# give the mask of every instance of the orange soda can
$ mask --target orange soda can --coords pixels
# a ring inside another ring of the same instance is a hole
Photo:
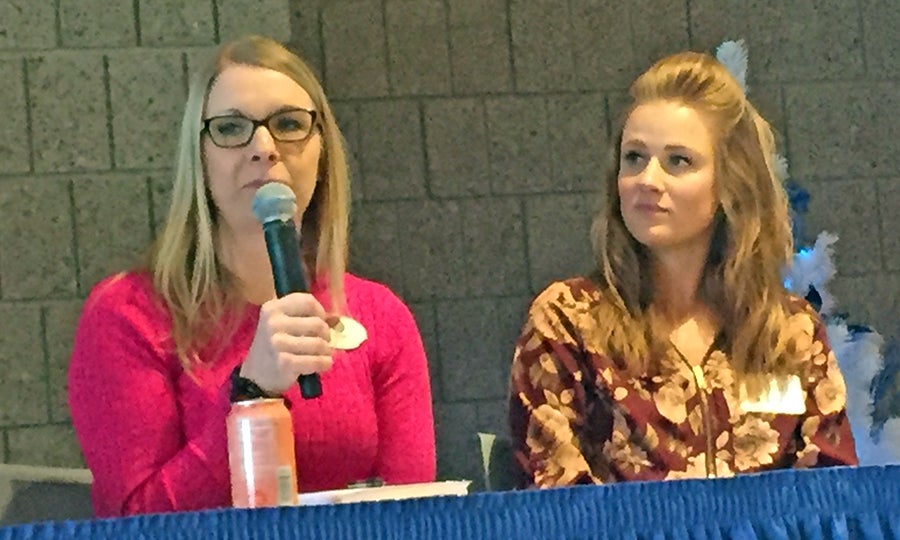
[[[293,506],[298,504],[298,492],[293,430],[291,417],[282,399],[254,399],[233,403],[227,419],[228,452],[233,506],[237,508],[253,508],[279,506]]]

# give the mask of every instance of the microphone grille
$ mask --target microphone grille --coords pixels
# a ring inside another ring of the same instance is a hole
[[[297,208],[295,195],[289,187],[281,183],[271,182],[264,185],[257,190],[253,200],[252,209],[254,216],[262,225],[276,220],[285,221],[292,219],[296,212]]]

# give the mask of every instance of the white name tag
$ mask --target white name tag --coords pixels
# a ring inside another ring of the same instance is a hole
[[[369,338],[366,329],[356,320],[342,315],[330,330],[330,344],[334,349],[345,350],[351,350],[357,348]]]
[[[783,414],[803,414],[806,410],[805,402],[806,394],[802,387],[799,376],[792,375],[776,377],[767,376],[761,385],[761,390],[755,395],[748,395],[747,383],[741,383],[739,391],[740,404],[742,411],[747,412]]]

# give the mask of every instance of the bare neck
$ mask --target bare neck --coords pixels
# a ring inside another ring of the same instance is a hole
[[[654,293],[653,304],[665,318],[671,321],[682,321],[706,310],[698,294],[700,284],[707,258],[707,249],[685,248],[652,253],[651,257],[654,280]]]
[[[217,248],[222,256],[222,263],[238,279],[238,286],[242,297],[251,303],[259,305],[275,297],[275,293],[271,267],[262,230],[254,231],[236,231],[223,224],[219,230],[217,241]]]

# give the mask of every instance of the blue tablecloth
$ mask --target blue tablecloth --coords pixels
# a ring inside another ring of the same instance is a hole
[[[330,539],[357,538],[373,540],[423,538],[457,539],[496,538],[575,538],[768,539],[819,538],[900,539],[900,466],[883,467],[839,468],[805,471],[784,471],[719,480],[696,480],[579,487],[548,490],[473,494],[469,496],[329,506],[247,510],[229,509],[188,513],[140,516],[120,519],[36,524],[0,529],[0,540],[77,538],[154,539]]]

